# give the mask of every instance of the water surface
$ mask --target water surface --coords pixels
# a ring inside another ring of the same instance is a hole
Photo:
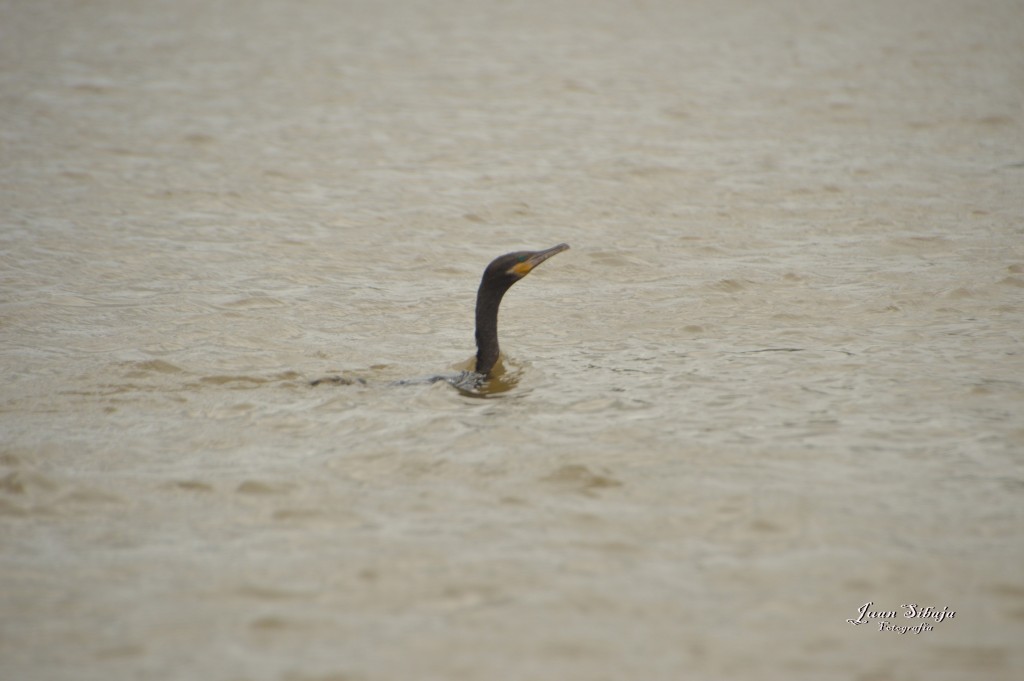
[[[386,679],[1016,679],[1023,670],[1024,371],[1021,298],[1024,287],[1024,13],[1018,3],[617,3],[269,2],[22,3],[5,8],[0,49],[0,202],[0,677],[15,679],[381,680]],[[464,369],[473,356],[473,301],[482,268],[501,252],[573,245],[516,285],[504,299],[500,333],[512,389],[480,399],[441,384],[391,387],[393,381]],[[847,623],[866,602],[885,612],[912,603],[957,612],[918,635]],[[310,387],[309,380],[338,373],[366,383]]]

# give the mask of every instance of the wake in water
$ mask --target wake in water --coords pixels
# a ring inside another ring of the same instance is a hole
[[[497,327],[499,307],[503,297],[509,288],[528,274],[538,265],[557,254],[570,248],[563,243],[542,251],[522,251],[505,254],[493,260],[484,271],[478,291],[476,306],[476,335],[477,352],[474,370],[457,373],[397,381],[390,385],[418,385],[446,382],[462,392],[475,394],[501,392],[510,389],[507,381],[502,381],[500,372],[494,372],[500,357]],[[310,381],[313,387],[323,384],[344,385],[367,385],[366,379],[331,376]]]

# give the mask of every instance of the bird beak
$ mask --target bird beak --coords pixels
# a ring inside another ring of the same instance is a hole
[[[524,261],[515,265],[511,270],[520,276],[524,276],[537,266],[549,258],[557,254],[570,248],[568,244],[562,243],[551,248],[533,253]]]

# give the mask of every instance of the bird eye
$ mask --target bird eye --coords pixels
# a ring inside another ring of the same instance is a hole
[[[520,256],[516,259],[518,263],[522,263],[526,261],[528,257],[524,256]]]

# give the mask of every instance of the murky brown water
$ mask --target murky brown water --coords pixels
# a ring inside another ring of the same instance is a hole
[[[1019,679],[1024,672],[1024,313],[1024,9],[1020,2],[327,2],[4,2],[0,8],[0,250],[0,677],[7,679],[191,679],[314,681],[421,679]],[[502,339],[512,390],[480,400],[441,384],[391,387],[389,381],[449,371],[473,357],[472,301],[481,270],[496,254],[572,244],[510,291],[502,308]],[[929,625],[905,634],[847,623],[866,602],[895,626]],[[902,603],[955,610],[953,619],[903,618]],[[308,380],[333,373],[365,378],[367,385],[309,387]]]

